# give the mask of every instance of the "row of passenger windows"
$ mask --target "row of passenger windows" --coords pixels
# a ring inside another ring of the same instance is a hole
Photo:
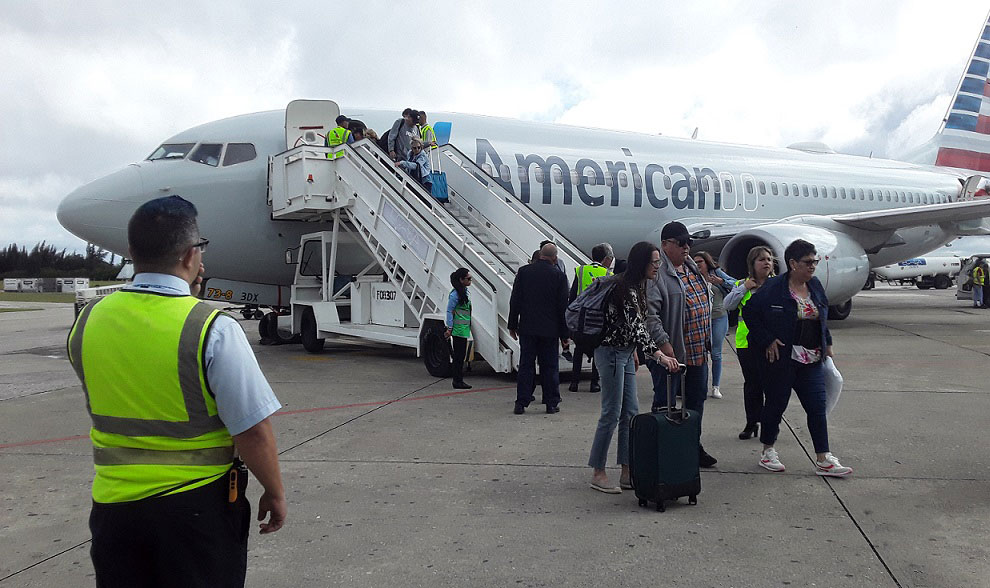
[[[757,191],[762,195],[805,197],[894,202],[922,204],[947,202],[948,198],[944,194],[918,191],[852,188],[786,183],[769,182],[746,179],[742,184],[747,195],[752,195]],[[735,180],[726,178],[723,173],[721,182],[709,176],[702,176],[701,186],[706,193],[714,193],[723,190],[728,194],[734,193]],[[612,187],[617,179],[619,187],[627,187],[629,183],[627,171],[620,171],[613,175],[610,171],[603,171],[601,185]],[[583,177],[574,170],[569,173],[571,184],[599,185],[598,178],[593,170],[589,170]],[[552,166],[551,171],[552,181],[557,184],[563,184],[563,174],[560,166]],[[511,182],[511,173],[508,165],[502,164],[499,168],[498,177],[505,182]],[[546,180],[543,168],[539,166],[532,166],[535,182],[542,183]],[[529,183],[529,174],[526,168],[518,166],[519,182]],[[672,189],[673,181],[669,175],[663,174],[662,178],[663,186],[666,190]],[[698,191],[698,179],[692,176],[688,178],[689,186],[692,191]],[[485,163],[481,166],[489,176],[496,177],[492,164]],[[635,188],[642,189],[642,177],[638,174],[632,176]]]
[[[191,161],[215,167],[219,165],[228,166],[253,160],[258,156],[254,145],[250,143],[199,143],[180,143],[178,144],[162,144],[146,159],[150,161],[161,160],[174,160],[187,158]]]

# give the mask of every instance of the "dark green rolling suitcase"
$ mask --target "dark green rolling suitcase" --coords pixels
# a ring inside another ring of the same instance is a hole
[[[669,373],[667,383],[668,401],[666,409],[653,413],[639,414],[632,419],[630,437],[630,475],[640,506],[646,507],[650,502],[654,502],[658,511],[665,511],[664,501],[675,500],[686,495],[690,504],[697,504],[697,496],[701,490],[699,459],[700,430],[700,418],[696,411],[684,409],[683,402],[680,409],[675,408]],[[685,367],[681,365],[680,376],[683,391]]]

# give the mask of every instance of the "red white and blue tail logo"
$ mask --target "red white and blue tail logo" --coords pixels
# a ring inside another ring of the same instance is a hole
[[[990,172],[990,76],[990,19],[985,24],[972,54],[966,71],[963,75],[947,114],[935,139],[938,147],[935,165],[985,172]]]

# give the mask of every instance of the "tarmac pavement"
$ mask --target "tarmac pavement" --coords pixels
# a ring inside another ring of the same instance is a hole
[[[990,527],[986,443],[990,341],[990,311],[974,310],[948,292],[884,286],[857,296],[850,319],[830,323],[845,389],[828,427],[833,452],[856,472],[848,479],[826,479],[815,476],[803,410],[793,398],[777,446],[787,471],[776,475],[757,466],[760,442],[735,437],[744,423],[739,367],[727,346],[721,399],[706,402],[703,442],[720,463],[702,474],[703,490],[696,507],[682,500],[664,513],[639,508],[633,492],[609,496],[590,490],[587,459],[600,407],[599,394],[569,392],[563,382],[561,413],[548,416],[536,402],[522,416],[512,415],[515,382],[478,361],[466,379],[475,389],[455,392],[448,381],[432,378],[409,349],[331,341],[322,355],[309,355],[299,346],[259,346],[256,321],[241,321],[284,408],[274,419],[290,506],[286,527],[274,535],[251,534],[247,586],[452,586],[862,586],[923,587],[990,586]],[[0,522],[0,586],[94,586],[88,553],[91,462],[86,407],[63,345],[73,317],[70,304],[0,303],[43,310],[0,314]],[[643,367],[637,376],[641,408],[650,405],[649,373]],[[247,492],[255,508],[261,489],[254,481]],[[609,474],[616,477],[614,439]]]

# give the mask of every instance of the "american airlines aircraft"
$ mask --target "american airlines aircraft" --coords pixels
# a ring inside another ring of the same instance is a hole
[[[973,172],[990,171],[990,30],[988,26],[981,34],[945,120],[932,142],[919,152],[928,165],[837,154],[821,143],[803,143],[784,148],[764,148],[513,120],[477,115],[430,112],[439,143],[456,145],[512,195],[535,210],[586,252],[600,241],[611,241],[619,257],[640,239],[659,241],[659,228],[673,219],[685,223],[698,240],[697,246],[714,252],[731,275],[745,276],[745,256],[751,247],[765,243],[780,255],[789,242],[799,237],[815,242],[822,259],[818,272],[838,319],[848,315],[852,297],[865,283],[870,269],[921,255],[958,236],[990,234],[987,180]],[[298,246],[302,234],[328,229],[328,224],[273,220],[267,200],[269,156],[286,150],[286,111],[276,110],[232,117],[191,128],[167,139],[145,159],[76,189],[61,202],[57,215],[61,225],[77,236],[126,257],[126,224],[140,203],[162,195],[179,194],[197,205],[201,232],[212,241],[207,263],[207,284],[223,283],[235,290],[232,301],[286,306],[286,287],[293,282],[293,267],[285,263],[285,250]],[[343,107],[342,112],[384,133],[397,116],[391,111]],[[359,271],[370,260],[355,242],[341,252],[340,274]]]

